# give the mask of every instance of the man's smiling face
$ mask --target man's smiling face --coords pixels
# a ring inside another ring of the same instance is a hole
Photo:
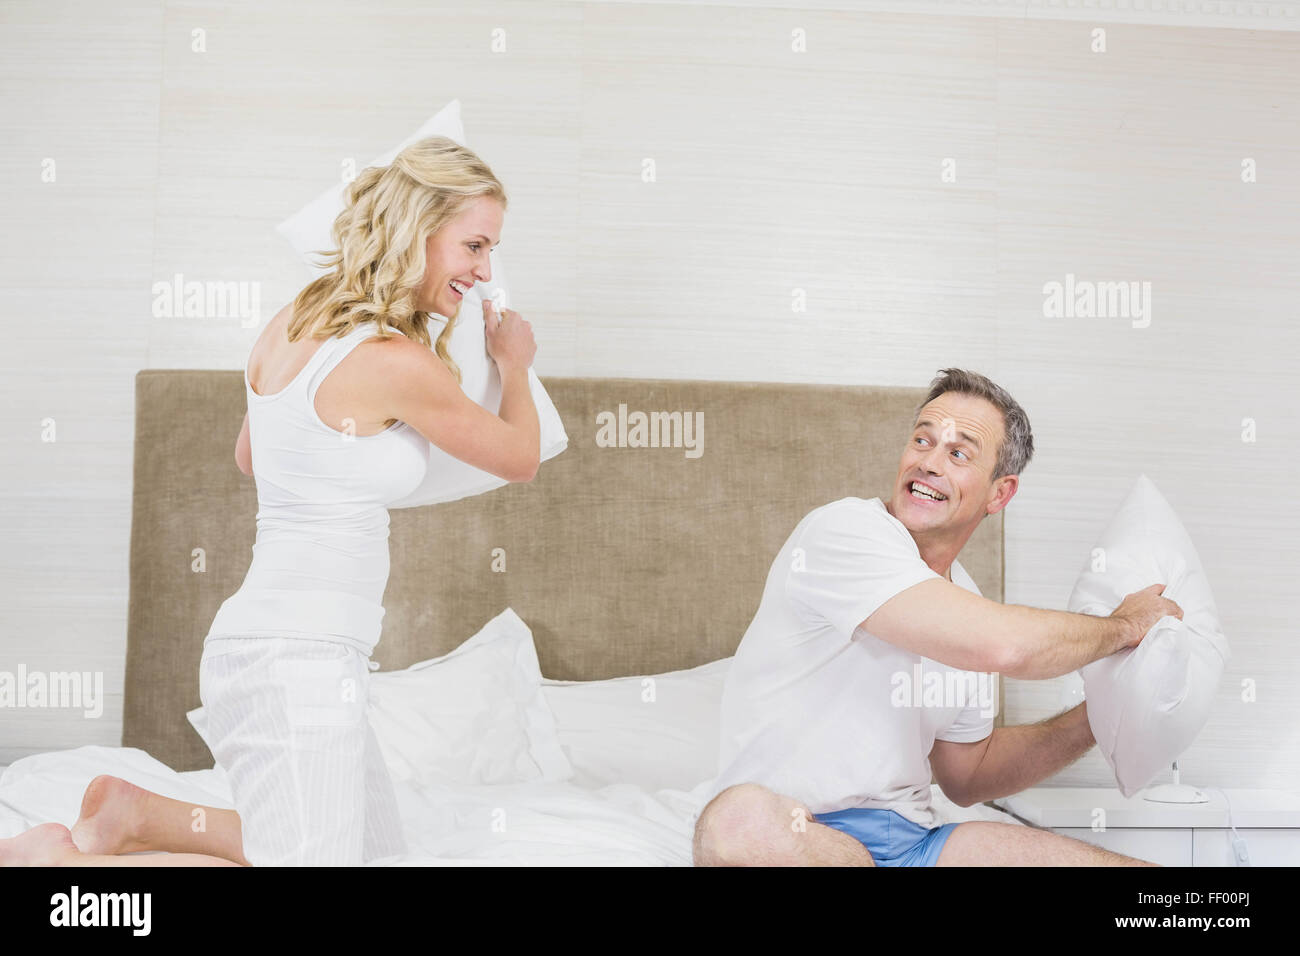
[[[914,535],[950,531],[956,536],[971,533],[985,516],[1004,508],[1019,484],[1017,476],[994,477],[1005,428],[1001,411],[985,398],[956,392],[944,392],[921,409],[901,459],[889,510]]]

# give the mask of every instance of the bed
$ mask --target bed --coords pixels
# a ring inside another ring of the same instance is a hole
[[[811,508],[845,496],[872,497],[891,486],[903,440],[924,389],[672,380],[553,378],[544,381],[569,433],[569,449],[543,466],[535,481],[452,503],[391,511],[391,568],[376,679],[434,673],[494,621],[525,628],[537,671],[510,680],[533,681],[531,711],[552,736],[538,745],[563,757],[539,759],[539,772],[459,778],[408,768],[394,777],[411,852],[384,865],[513,864],[690,865],[690,835],[717,760],[718,706],[726,668],[757,605],[771,560],[799,519]],[[232,461],[245,401],[238,371],[144,370],[136,378],[136,433],[122,747],[90,746],[21,758],[0,775],[0,838],[49,820],[72,824],[87,782],[105,772],[179,799],[219,807],[232,806],[226,781],[194,724],[203,638],[220,603],[238,588],[250,562],[257,494]],[[704,413],[699,454],[682,447],[598,447],[597,414],[629,410]],[[1002,514],[986,519],[960,557],[985,596],[1003,599]],[[987,804],[959,809],[933,787],[940,819],[1019,821]],[[649,685],[664,706],[644,707]]]

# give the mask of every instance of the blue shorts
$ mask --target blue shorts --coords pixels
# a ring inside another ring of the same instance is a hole
[[[876,865],[896,867],[911,866],[931,867],[936,865],[940,852],[957,823],[949,823],[929,830],[894,811],[885,809],[853,808],[839,811],[813,815],[816,821],[846,833],[861,842],[871,854]]]

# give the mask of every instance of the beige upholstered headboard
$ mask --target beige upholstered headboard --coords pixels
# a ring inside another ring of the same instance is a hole
[[[391,512],[391,567],[382,637],[374,655],[386,671],[450,651],[508,606],[533,629],[543,674],[573,681],[662,672],[698,665],[733,654],[757,606],[771,562],[787,535],[809,509],[845,496],[873,497],[889,492],[921,389],[664,380],[554,378],[544,382],[570,434],[569,449],[543,465],[536,479],[459,502]],[[254,481],[237,471],[233,449],[245,408],[242,375],[236,371],[144,370],[137,375],[134,487],[123,745],[142,748],[178,771],[211,767],[212,758],[183,715],[199,705],[198,668],[204,638],[220,603],[238,588],[250,564],[257,506]],[[598,414],[629,419],[634,412],[702,413],[701,454],[684,447],[598,447]],[[1003,600],[1002,514],[988,518],[959,557],[986,596]]]

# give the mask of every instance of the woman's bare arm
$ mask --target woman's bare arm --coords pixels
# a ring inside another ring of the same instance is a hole
[[[511,482],[527,482],[535,476],[539,463],[540,430],[536,410],[532,400],[526,367],[509,366],[501,371],[503,392],[499,415],[493,414],[470,399],[462,390],[449,369],[434,352],[420,343],[395,337],[377,349],[383,377],[388,383],[386,417],[398,419],[413,427],[430,442],[460,460]]]

